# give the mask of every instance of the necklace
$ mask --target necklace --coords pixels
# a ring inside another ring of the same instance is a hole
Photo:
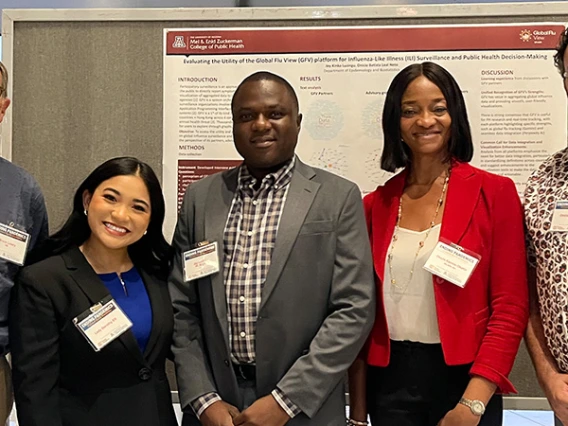
[[[419,242],[410,271],[409,278],[405,285],[401,286],[397,281],[394,275],[392,267],[393,254],[398,237],[397,231],[399,227],[402,216],[402,194],[400,198],[397,219],[394,232],[393,234],[391,247],[387,257],[388,266],[391,279],[391,285],[402,290],[406,290],[407,286],[411,282],[414,272],[414,270],[419,253],[424,246],[425,242],[435,225],[438,214],[444,200],[444,196],[447,190],[451,172],[451,166],[447,171],[442,190],[442,192],[440,197],[436,204],[436,208],[434,216],[429,227],[424,235],[424,238]]]
[[[117,275],[121,284],[122,285],[125,296],[129,297],[128,296],[128,290],[124,281],[121,275],[121,273],[117,273]]]

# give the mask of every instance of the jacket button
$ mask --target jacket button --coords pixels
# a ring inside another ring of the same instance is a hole
[[[229,366],[229,362],[226,358],[224,361],[224,362],[226,366]]]
[[[152,376],[152,372],[149,368],[143,367],[145,368],[140,369],[138,375],[141,380],[146,381],[150,380],[150,379]]]

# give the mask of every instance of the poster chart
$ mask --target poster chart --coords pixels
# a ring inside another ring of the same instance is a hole
[[[241,160],[233,145],[230,101],[236,87],[247,76],[260,70],[271,71],[287,79],[296,90],[304,117],[297,152],[301,160],[313,166],[325,169],[357,183],[364,194],[373,190],[390,176],[379,168],[382,145],[381,115],[386,91],[393,77],[403,68],[411,63],[433,61],[445,67],[457,80],[465,96],[475,149],[472,165],[513,178],[520,192],[532,170],[552,153],[567,146],[567,103],[562,80],[553,63],[554,50],[564,26],[556,23],[540,24],[391,27],[336,27],[225,29],[186,29],[164,30],[164,111],[163,180],[167,206],[166,232],[171,235],[186,186],[202,177],[239,165]]]

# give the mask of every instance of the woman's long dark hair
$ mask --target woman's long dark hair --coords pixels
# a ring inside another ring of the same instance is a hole
[[[116,176],[137,175],[143,180],[149,192],[151,208],[151,214],[147,233],[139,240],[128,247],[129,254],[135,266],[163,274],[167,274],[173,254],[173,249],[164,238],[162,230],[165,214],[165,204],[159,180],[151,167],[147,164],[133,157],[118,157],[109,160],[97,167],[81,184],[74,195],[72,212],[61,229],[51,236],[42,244],[30,254],[28,263],[34,263],[51,256],[59,254],[74,246],[80,246],[88,239],[91,234],[86,215],[84,214],[83,195],[86,191],[91,195],[101,183]]]
[[[424,62],[409,65],[398,73],[391,82],[387,92],[383,111],[382,120],[384,139],[384,146],[381,161],[381,169],[391,172],[395,172],[399,168],[408,166],[411,161],[412,153],[409,147],[402,139],[400,127],[402,112],[402,99],[406,90],[410,83],[420,76],[424,76],[438,87],[444,96],[451,119],[451,125],[450,138],[448,142],[448,160],[453,159],[463,162],[471,161],[474,149],[465,102],[462,91],[454,77],[444,68],[434,62]]]

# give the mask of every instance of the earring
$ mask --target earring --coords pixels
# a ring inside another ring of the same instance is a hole
[[[145,236],[147,234],[147,230],[146,230],[143,235]]]
[[[84,209],[84,215],[87,216],[88,214],[88,213],[87,209]]]

